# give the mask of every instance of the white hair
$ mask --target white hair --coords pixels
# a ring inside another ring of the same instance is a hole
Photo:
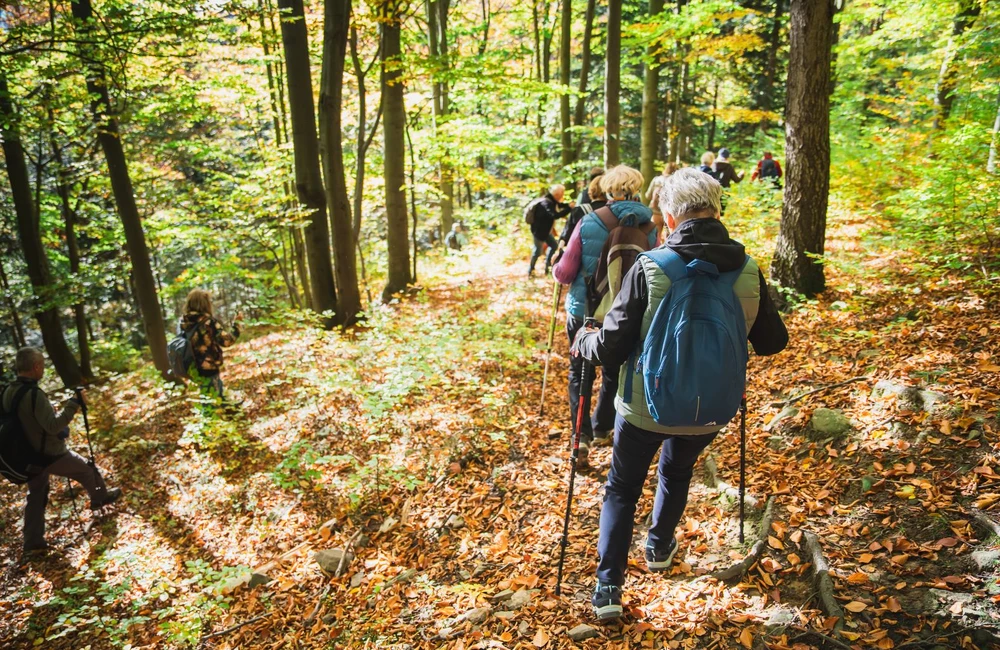
[[[554,184],[549,189],[549,193],[554,195],[560,191],[565,191],[565,186],[561,184]]]
[[[18,372],[31,372],[39,362],[44,363],[44,355],[38,348],[32,347],[23,347],[17,351],[15,359],[15,370]]]
[[[662,213],[672,215],[677,221],[681,221],[696,213],[712,210],[717,217],[721,212],[721,204],[722,186],[712,176],[694,168],[683,168],[663,180],[658,196],[659,204]]]

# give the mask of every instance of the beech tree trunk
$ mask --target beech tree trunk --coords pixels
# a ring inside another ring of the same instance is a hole
[[[768,42],[767,61],[765,71],[765,78],[761,100],[761,110],[769,112],[774,110],[775,82],[777,78],[778,56],[780,45],[781,22],[785,0],[774,0],[775,6]],[[771,122],[769,118],[763,117],[758,127],[763,131],[770,127]]]
[[[395,293],[405,290],[411,281],[408,234],[408,220],[405,191],[405,162],[406,150],[404,136],[406,121],[402,72],[397,64],[401,54],[401,18],[396,0],[387,0],[378,5],[378,14],[383,26],[381,58],[382,70],[384,171],[387,219],[388,272],[387,281],[382,294],[383,301],[388,302]]]
[[[604,150],[605,168],[608,169],[620,163],[620,84],[622,0],[608,0],[605,84],[605,123]]]
[[[356,268],[355,245],[350,204],[347,191],[343,155],[342,132],[342,110],[343,82],[349,26],[351,17],[351,0],[325,0],[324,42],[320,105],[320,137],[323,153],[323,168],[326,184],[335,259],[336,285],[338,289],[337,322],[343,325],[353,324],[361,311],[361,302]]]
[[[830,151],[829,126],[829,88],[831,53],[830,48],[834,9],[833,0],[792,0],[790,10],[791,29],[786,111],[786,167],[784,201],[778,241],[771,268],[772,275],[777,282],[807,296],[815,295],[825,288],[823,262],[829,183]]]
[[[337,299],[330,248],[330,235],[326,212],[326,197],[321,174],[319,146],[316,129],[316,120],[310,66],[308,38],[302,0],[279,0],[280,22],[288,88],[294,158],[296,192],[300,202],[309,212],[305,233],[305,247],[308,260],[313,310],[319,313],[335,314],[337,310]],[[332,327],[336,318],[326,317],[324,321],[327,327]]]
[[[976,0],[960,0],[958,12],[954,19],[952,32],[947,44],[935,90],[935,102],[936,112],[933,125],[935,129],[943,129],[946,121],[950,115],[954,102],[954,94],[958,84],[958,70],[955,60],[959,47],[959,41],[962,35],[975,21],[981,13],[981,4]]]
[[[435,134],[450,112],[449,84],[447,76],[450,70],[448,39],[448,16],[451,0],[426,0],[428,23],[429,50],[436,68],[432,82],[432,102]],[[444,151],[444,158],[439,165],[440,219],[440,232],[442,244],[446,233],[452,229],[454,216],[454,176],[448,158],[448,152]]]
[[[987,165],[987,172],[992,174],[996,172],[997,168],[997,154],[998,140],[1000,140],[1000,93],[998,93],[997,108],[993,129]]]
[[[78,45],[88,68],[86,84],[91,98],[91,109],[94,121],[97,126],[99,143],[104,153],[117,209],[124,229],[127,250],[130,258],[136,294],[147,340],[155,367],[166,377],[170,371],[166,350],[165,324],[159,301],[149,253],[124,152],[117,116],[112,112],[104,68],[86,43],[93,29],[93,13],[90,0],[72,0],[72,13],[78,24],[77,30],[82,42]]]
[[[561,161],[564,166],[571,164],[575,158],[572,140],[570,98],[567,93],[571,80],[571,56],[572,0],[562,0],[560,44],[560,82],[562,89],[560,96],[561,153]]]
[[[643,195],[656,174],[655,165],[659,142],[658,125],[659,99],[659,66],[654,60],[645,64],[641,125],[641,139],[640,170],[643,176]],[[655,16],[664,10],[664,0],[649,0],[649,17]],[[650,46],[646,54],[652,58],[655,54],[655,48]]]
[[[3,292],[5,301],[12,321],[15,342],[18,347],[24,347],[26,344],[24,328],[13,297],[2,262],[0,260],[0,288]]]
[[[587,0],[585,19],[585,28],[582,47],[580,76],[578,89],[579,93],[576,102],[574,114],[574,126],[583,127],[585,118],[585,100],[589,78],[591,54],[591,40],[593,28],[594,17],[596,10],[596,0]],[[579,159],[583,149],[583,139],[578,135],[576,139],[575,157]]]
[[[66,386],[77,386],[83,379],[80,367],[66,342],[57,307],[54,303],[54,287],[39,229],[37,208],[34,201],[24,151],[6,78],[0,74],[0,135],[3,141],[2,145],[15,211],[18,236],[38,307],[35,312],[46,350],[58,375]]]

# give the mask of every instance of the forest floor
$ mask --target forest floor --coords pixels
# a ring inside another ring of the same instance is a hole
[[[648,574],[640,552],[656,479],[651,478],[639,506],[622,621],[599,626],[590,612],[599,510],[610,447],[597,448],[577,481],[562,597],[553,593],[568,474],[567,346],[561,318],[543,417],[537,415],[552,284],[524,278],[525,261],[511,255],[510,239],[476,240],[470,253],[440,260],[415,294],[371,312],[366,327],[341,335],[303,326],[253,327],[229,353],[223,377],[234,396],[245,399],[238,417],[204,415],[191,393],[163,384],[147,370],[119,376],[91,390],[91,422],[100,462],[126,491],[122,504],[83,533],[63,484],[53,485],[48,537],[58,550],[39,562],[23,562],[19,553],[22,489],[0,486],[0,648],[604,648],[988,648],[1000,631],[1000,546],[987,527],[1000,515],[1000,290],[925,270],[917,253],[879,251],[867,236],[873,221],[840,213],[831,218],[830,290],[787,316],[792,345],[780,355],[750,361],[747,488],[753,500],[746,544],[737,542],[737,509],[727,487],[738,483],[738,429],[731,425],[708,449],[717,469],[706,472],[700,462],[679,536],[681,549],[670,575]],[[711,576],[741,560],[760,536],[762,553],[745,574],[727,582]],[[829,565],[829,584],[817,583],[811,534]],[[321,570],[314,552],[347,548],[347,558]],[[821,422],[812,416],[820,408],[841,409],[848,421]],[[762,505],[773,497],[773,523],[759,536]],[[567,630],[590,624],[597,637],[576,643]],[[772,403],[826,386],[785,409]],[[771,247],[763,236],[750,252]],[[754,237],[736,224],[734,235]]]

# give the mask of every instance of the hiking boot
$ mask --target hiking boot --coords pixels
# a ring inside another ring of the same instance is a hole
[[[94,511],[98,510],[119,500],[122,494],[122,489],[117,487],[115,488],[107,489],[104,497],[101,501],[96,503],[92,501],[90,505],[91,510]]]
[[[648,570],[652,572],[661,572],[665,571],[670,567],[675,556],[679,548],[676,539],[671,539],[670,544],[664,549],[658,549],[648,544],[645,548],[645,557]]]
[[[611,444],[613,441],[613,436],[611,431],[607,430],[603,431],[599,430],[594,430],[593,446],[605,446]]]
[[[602,621],[620,618],[623,612],[621,601],[621,590],[619,586],[602,583],[598,581],[592,596],[592,604],[594,612],[596,618]]]
[[[589,467],[589,463],[590,445],[585,441],[581,440],[579,443],[577,458],[577,468],[584,468]]]

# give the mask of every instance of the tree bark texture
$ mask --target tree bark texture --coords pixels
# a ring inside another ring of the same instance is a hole
[[[620,85],[622,0],[608,0],[608,9],[605,84],[605,116],[604,155],[605,168],[608,169],[620,163]]]
[[[404,89],[399,62],[401,51],[401,9],[396,0],[387,0],[378,5],[378,13],[383,26],[381,59],[382,67],[384,172],[387,219],[388,274],[382,297],[384,302],[389,301],[395,293],[405,290],[411,281],[408,234],[408,220],[405,191],[405,160],[406,152],[404,136],[406,121],[404,102]]]
[[[579,94],[577,98],[574,113],[574,126],[583,127],[585,118],[585,102],[589,79],[591,55],[591,43],[594,18],[596,10],[596,0],[587,0],[585,16],[585,28],[583,39],[581,57],[581,68],[578,88]],[[575,158],[579,158],[582,154],[583,148],[583,138],[578,134],[576,139]]]
[[[342,121],[343,79],[346,60],[346,52],[351,13],[351,0],[325,0],[324,38],[320,104],[320,137],[323,154],[323,167],[333,240],[337,292],[337,323],[344,325],[353,325],[362,309],[357,274],[351,208],[347,191],[343,156]]]
[[[784,201],[779,236],[771,270],[776,282],[808,296],[824,291],[825,281],[822,260],[824,250],[829,184],[830,151],[829,122],[830,35],[833,27],[833,0],[792,0],[790,10],[791,29],[786,111],[786,167]]]
[[[18,236],[38,306],[35,312],[46,350],[58,375],[66,386],[76,386],[83,380],[81,370],[71,350],[66,342],[58,310],[54,303],[54,287],[39,229],[37,208],[34,201],[23,147],[6,78],[0,75],[0,134],[3,140],[3,151],[14,204]]]
[[[933,125],[935,129],[943,129],[946,121],[950,115],[954,102],[954,94],[958,85],[958,67],[955,60],[960,46],[959,41],[966,30],[971,27],[981,12],[981,4],[976,0],[960,0],[958,12],[953,22],[952,33],[948,41],[935,90],[935,105],[936,111]]]
[[[571,80],[571,58],[572,0],[562,0],[561,12],[560,53],[560,83],[562,87],[560,95],[561,154],[561,161],[564,166],[571,164],[575,158],[572,140],[570,98],[567,93]]]
[[[137,299],[154,365],[166,377],[170,370],[166,352],[166,340],[164,318],[159,301],[149,253],[123,147],[117,118],[112,111],[104,69],[85,43],[93,30],[93,13],[90,0],[73,0],[72,13],[77,22],[83,58],[88,64],[86,85],[91,98],[91,110],[98,132],[98,139],[106,160],[113,193],[125,234],[127,250],[130,258]]]
[[[326,212],[326,199],[320,167],[320,156],[310,66],[308,38],[302,0],[279,0],[280,22],[287,77],[294,159],[296,192],[300,202],[309,212],[305,233],[305,247],[308,260],[313,309],[319,313],[337,313],[337,299],[330,248],[330,235]],[[325,318],[327,327],[334,325],[334,318]]]
[[[993,127],[987,167],[987,172],[992,174],[996,172],[998,156],[997,154],[998,142],[1000,139],[1000,93],[998,93],[997,110]]]
[[[432,99],[435,134],[450,113],[450,88],[447,76],[450,70],[448,39],[448,17],[451,0],[426,0],[428,24],[429,50],[435,65],[434,79],[432,83]],[[452,229],[454,216],[454,176],[446,151],[439,165],[440,221],[440,230],[442,244],[446,233]]]
[[[767,59],[765,70],[765,78],[761,100],[761,110],[769,112],[775,109],[775,83],[778,71],[778,54],[781,42],[781,30],[782,16],[785,0],[774,0],[775,6],[768,42]],[[765,116],[760,123],[760,129],[763,131],[770,127],[771,120]]]
[[[26,344],[24,328],[7,279],[7,274],[0,260],[0,289],[3,293],[7,308],[9,312],[13,326],[14,339],[18,347],[24,347]]]
[[[646,54],[651,60],[645,64],[641,124],[641,139],[640,170],[643,176],[643,183],[642,194],[645,195],[645,191],[656,174],[655,165],[659,141],[658,126],[659,100],[659,65],[653,58],[657,55],[655,46],[650,46]],[[649,13],[650,17],[657,15],[663,11],[664,5],[663,0],[649,0]]]

